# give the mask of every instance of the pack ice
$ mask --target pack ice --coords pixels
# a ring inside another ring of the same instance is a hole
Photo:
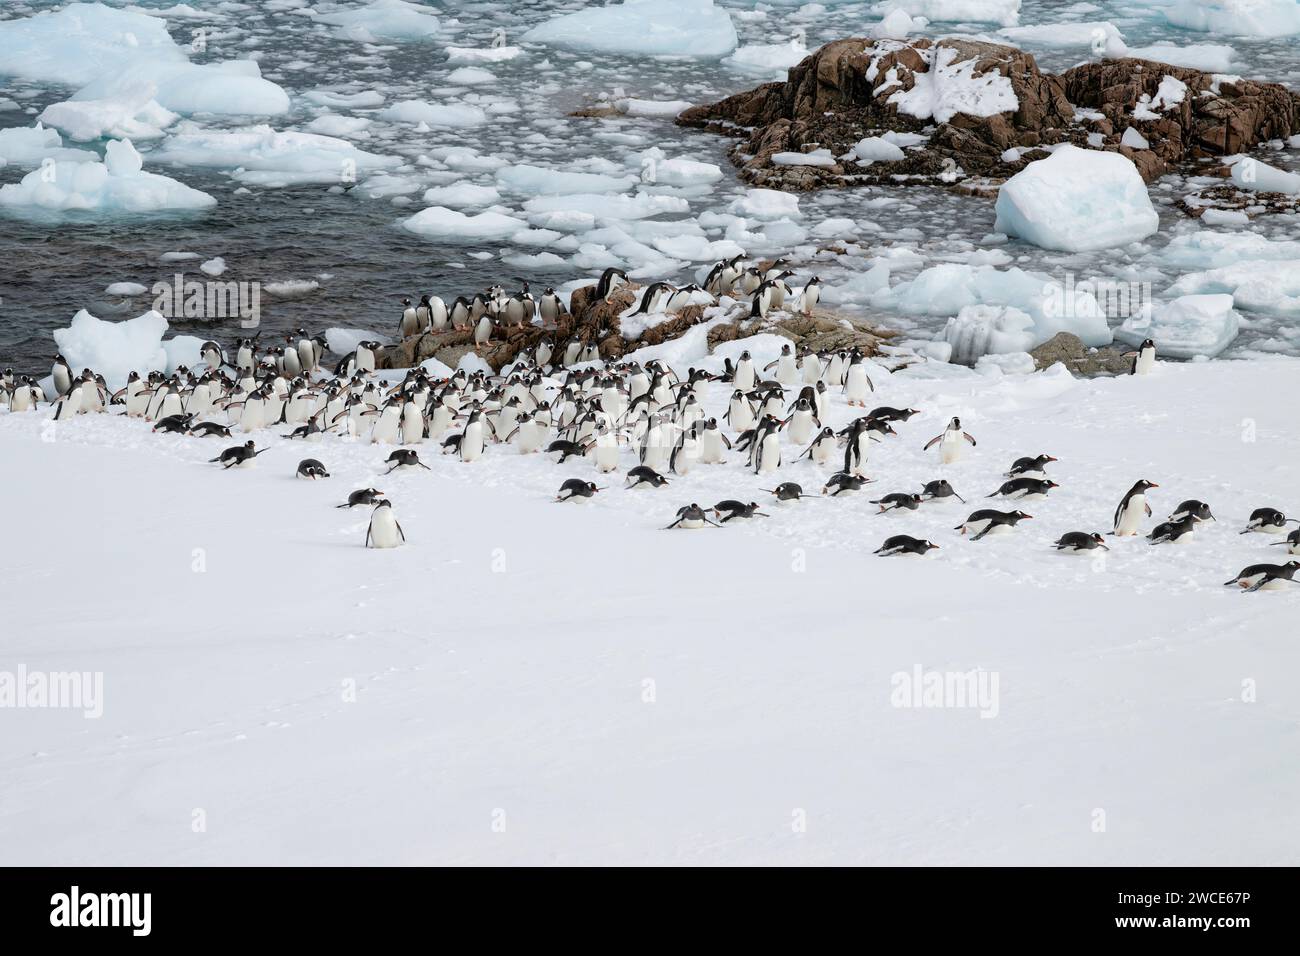
[[[1083,149],[1067,144],[1056,149],[1049,157],[1031,163],[1001,186],[997,200],[995,230],[1027,241],[1042,248],[1071,252],[1087,251],[1119,246],[1142,239],[1158,231],[1158,217],[1142,179],[1132,161],[1117,153]]]
[[[1195,294],[1181,296],[1170,301],[1147,309],[1138,315],[1129,317],[1115,332],[1116,339],[1136,346],[1149,337],[1156,343],[1158,354],[1173,358],[1213,357],[1224,351],[1237,335],[1239,328],[1239,315],[1234,309],[1233,296],[1226,294]]]
[[[597,8],[592,7],[551,19],[532,28],[523,37],[524,41],[608,53],[718,58],[726,56],[737,48],[738,38],[729,14],[709,0],[627,0],[620,4]]]

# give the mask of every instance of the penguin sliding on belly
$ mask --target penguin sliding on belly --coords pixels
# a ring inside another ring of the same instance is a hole
[[[1258,508],[1253,511],[1245,529],[1238,533],[1243,534],[1254,532],[1273,534],[1279,534],[1285,531],[1286,523],[1300,523],[1300,519],[1287,518],[1282,511],[1274,508]]]
[[[720,525],[708,519],[706,512],[697,504],[693,503],[678,510],[676,520],[664,529],[669,530],[677,528],[682,529],[697,529],[709,526],[720,529]]]
[[[1113,534],[1117,536],[1135,536],[1144,517],[1150,517],[1152,510],[1145,496],[1147,490],[1160,486],[1144,479],[1138,481],[1124,496],[1117,507],[1114,516],[1114,527]]]
[[[1103,536],[1099,533],[1092,533],[1073,531],[1062,535],[1054,544],[1054,548],[1058,551],[1070,554],[1079,554],[1097,550],[1110,551],[1109,547],[1105,544]]]
[[[600,490],[595,483],[576,478],[570,478],[563,482],[555,498],[556,502],[571,501],[583,502],[588,500]]]
[[[903,534],[888,537],[873,554],[881,556],[908,555],[922,556],[932,550],[940,547],[925,539],[919,539]]]
[[[1284,541],[1270,543],[1270,546],[1284,546],[1288,547],[1288,553],[1293,554],[1300,554],[1300,527],[1290,533]]]
[[[1187,542],[1194,536],[1195,528],[1198,522],[1195,518],[1189,515],[1178,521],[1162,522],[1147,536],[1152,544]]]
[[[1032,519],[1032,516],[1020,511],[1005,512],[992,509],[982,509],[974,512],[960,525],[953,529],[965,534],[969,533],[973,542],[993,533],[1009,532],[1022,520]]]
[[[1263,563],[1248,566],[1231,579],[1224,582],[1224,587],[1235,584],[1247,591],[1270,590],[1281,589],[1287,583],[1300,583],[1295,581],[1296,570],[1300,570],[1300,561],[1293,560],[1281,565]]]

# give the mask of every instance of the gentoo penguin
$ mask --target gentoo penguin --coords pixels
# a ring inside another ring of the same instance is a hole
[[[372,505],[382,498],[384,493],[372,488],[367,488],[354,491],[350,494],[346,503],[334,506],[340,509],[345,508],[349,509],[359,505]]]
[[[757,428],[752,447],[752,466],[755,474],[770,474],[781,466],[780,430],[777,420],[769,416]]]
[[[552,287],[547,287],[538,301],[537,306],[544,328],[554,328],[567,311],[562,300]],[[551,355],[550,341],[544,339],[538,344],[536,359],[538,365],[543,366],[548,363]],[[543,342],[546,346],[545,356],[541,355]]]
[[[1290,554],[1300,554],[1300,527],[1290,533],[1284,541],[1278,542],[1271,542],[1269,546],[1287,546]]]
[[[874,392],[874,386],[867,372],[862,355],[855,351],[851,356],[849,366],[845,374],[843,392],[849,405],[865,408],[866,399],[869,391]]]
[[[927,540],[919,539],[903,534],[888,537],[873,554],[881,556],[908,555],[924,555],[929,551],[940,547]]]
[[[645,486],[652,488],[659,488],[669,484],[669,480],[651,468],[639,464],[628,472],[626,487],[630,489]]]
[[[1099,533],[1091,533],[1072,531],[1061,536],[1054,544],[1056,550],[1068,553],[1079,553],[1099,549],[1109,551],[1109,547],[1105,544],[1103,536]]]
[[[785,482],[777,485],[773,490],[762,489],[767,493],[773,494],[779,502],[783,502],[797,500],[801,498],[815,498],[816,496],[804,494],[801,486],[794,482]]]
[[[445,330],[449,319],[449,310],[444,300],[436,295],[426,296],[429,316],[429,325],[432,331],[440,332]]]
[[[971,540],[978,540],[991,533],[1003,533],[1011,530],[1022,520],[1030,519],[1033,517],[1020,511],[1005,512],[992,509],[981,509],[971,513],[964,522],[954,528],[963,534],[971,533]]]
[[[1130,373],[1132,375],[1147,374],[1153,369],[1156,358],[1156,347],[1153,340],[1147,338],[1136,352],[1125,354],[1133,356],[1133,363]]]
[[[828,426],[823,428],[818,435],[798,458],[808,457],[815,464],[825,464],[830,461],[838,446],[838,442],[834,430]]]
[[[847,438],[845,449],[843,472],[863,477],[867,465],[871,438],[868,422],[864,419],[857,419],[845,430]]]
[[[822,491],[823,495],[837,496],[843,493],[859,491],[870,479],[844,472],[838,472],[831,475],[826,482]]]
[[[232,436],[229,426],[214,422],[199,422],[192,425],[189,430],[188,434],[203,437],[218,437],[231,438]]]
[[[397,547],[405,543],[404,533],[393,512],[391,504],[387,499],[379,499],[372,513],[366,536],[365,546],[369,548],[384,549]]]
[[[699,453],[699,461],[703,464],[716,464],[725,462],[723,448],[730,450],[731,442],[722,431],[719,426],[716,418],[709,418],[696,430]]]
[[[913,416],[920,413],[917,409],[907,408],[901,409],[888,406],[881,406],[873,409],[866,417],[880,421],[888,422],[901,421],[906,422]]]
[[[399,337],[404,340],[418,335],[421,330],[417,310],[412,304],[410,298],[402,298],[404,308],[399,325]]]
[[[484,312],[479,318],[474,327],[473,338],[475,351],[481,351],[490,341],[494,326],[494,320],[490,313]]]
[[[1192,499],[1180,503],[1167,520],[1171,522],[1176,522],[1190,516],[1199,521],[1216,521],[1208,504],[1198,500]]]
[[[246,466],[254,463],[255,457],[269,449],[255,450],[254,442],[250,440],[243,445],[229,448],[225,450],[216,458],[209,460],[209,463],[222,463],[225,470],[235,466]]]
[[[1289,519],[1278,509],[1265,507],[1256,509],[1252,512],[1246,527],[1239,534],[1255,532],[1274,534],[1285,532],[1285,525],[1289,523],[1300,523],[1300,519]]]
[[[187,433],[193,420],[197,416],[193,415],[178,414],[169,416],[159,420],[154,426],[152,431],[176,434]]]
[[[1042,454],[1034,457],[1022,457],[1017,459],[1006,474],[1007,478],[1028,477],[1037,477],[1045,474],[1045,467],[1048,463],[1057,462],[1057,458],[1046,454]]]
[[[706,512],[697,504],[693,503],[678,509],[675,521],[664,529],[669,530],[676,528],[687,529],[698,529],[706,526],[719,527],[722,526],[708,519]]]
[[[1051,489],[1061,487],[1055,482],[1048,479],[1040,479],[1029,477],[1020,477],[1006,481],[993,493],[987,496],[988,498],[999,497],[1034,500],[1046,498]]]
[[[741,265],[745,258],[743,253],[729,259],[718,262],[707,275],[703,286],[706,291],[715,296],[728,295],[732,293],[734,284],[743,271]]]
[[[385,476],[400,468],[411,468],[418,467],[431,470],[428,466],[419,460],[417,452],[413,449],[402,448],[394,451],[384,460],[391,467],[385,472]]]
[[[880,505],[878,514],[900,509],[915,510],[920,506],[922,500],[919,494],[899,493],[890,493],[879,499],[872,499],[871,503]]]
[[[297,478],[314,480],[321,478],[328,478],[330,476],[324,465],[318,460],[310,458],[301,461],[298,466],[296,473]]]
[[[600,300],[607,300],[611,293],[621,286],[628,284],[627,273],[620,269],[611,267],[604,270],[597,284],[596,295]]]
[[[769,517],[766,513],[759,511],[759,504],[755,502],[744,503],[733,499],[727,499],[717,503],[712,510],[716,516],[720,517],[723,524],[734,518],[743,518],[747,519],[756,516]]]
[[[546,449],[546,453],[559,453],[561,457],[557,460],[557,464],[563,464],[568,457],[581,457],[586,455],[589,449],[584,443],[563,439],[558,439],[550,443]]]
[[[564,501],[573,500],[581,502],[589,499],[600,490],[594,482],[589,482],[576,478],[570,478],[563,482],[557,494],[556,501]]]
[[[1147,536],[1153,545],[1167,542],[1177,542],[1184,539],[1190,539],[1193,535],[1198,521],[1190,515],[1180,520],[1161,523]]]
[[[805,315],[811,315],[819,301],[821,280],[818,276],[813,276],[798,294],[795,307],[797,311]]]
[[[963,441],[969,442],[972,447],[976,446],[976,440],[962,429],[960,418],[953,417],[944,432],[928,441],[922,450],[928,450],[936,444],[940,445],[939,451],[941,463],[948,464],[959,460],[964,451]]]
[[[955,497],[964,504],[965,500],[957,493],[946,479],[939,479],[926,483],[920,495],[923,500],[934,500],[949,497]]]
[[[55,354],[52,367],[53,386],[57,396],[63,396],[71,389],[73,381],[73,374],[71,368],[62,354]]]
[[[1117,507],[1114,516],[1114,534],[1118,536],[1129,536],[1136,535],[1143,517],[1150,517],[1152,510],[1145,497],[1147,489],[1158,487],[1157,484],[1144,479],[1137,482],[1124,496]]]
[[[1250,592],[1264,589],[1280,589],[1284,582],[1297,583],[1294,576],[1300,568],[1300,561],[1293,560],[1281,565],[1262,563],[1246,567],[1233,578],[1224,582],[1224,586],[1236,584]]]
[[[654,282],[644,290],[638,305],[632,314],[637,315],[663,312],[665,305],[674,291],[673,287],[665,282]]]

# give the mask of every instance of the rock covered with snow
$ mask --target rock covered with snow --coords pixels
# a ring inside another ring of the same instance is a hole
[[[1234,307],[1233,296],[1226,294],[1195,294],[1180,296],[1168,302],[1152,306],[1129,318],[1115,331],[1115,338],[1135,346],[1147,339],[1155,341],[1158,354],[1166,357],[1184,359],[1199,357],[1212,358],[1225,350],[1238,335],[1240,318]]]
[[[28,173],[20,182],[0,187],[0,205],[19,211],[42,211],[48,213],[80,212],[112,214],[206,209],[216,205],[216,198],[169,177],[142,171],[142,157],[128,140],[108,142],[104,162],[52,162]]]
[[[1158,231],[1158,216],[1150,200],[1146,185],[1132,162],[1120,154],[1063,145],[1045,159],[1033,162],[1001,186],[996,203],[995,231],[1021,238],[1043,248],[1074,252],[1108,248],[1140,240]]]
[[[706,58],[722,58],[737,48],[737,34],[728,12],[710,0],[625,0],[605,7],[590,7],[543,22],[524,33],[523,41],[597,52],[655,56],[682,56]]]

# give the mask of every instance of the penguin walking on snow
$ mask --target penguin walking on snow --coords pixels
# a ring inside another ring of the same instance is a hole
[[[1143,518],[1151,516],[1152,510],[1146,499],[1146,492],[1151,488],[1160,487],[1155,483],[1144,479],[1138,481],[1124,496],[1117,507],[1114,516],[1114,527],[1113,534],[1117,536],[1131,536],[1136,535]]]
[[[382,549],[395,548],[405,544],[406,540],[403,531],[392,510],[391,503],[385,499],[380,499],[376,503],[368,528],[365,545],[367,548]]]
[[[1153,340],[1147,338],[1135,352],[1125,354],[1133,356],[1133,364],[1130,371],[1130,375],[1141,375],[1149,373],[1153,369],[1156,359],[1156,348]]]
[[[927,450],[939,443],[940,462],[944,464],[948,464],[959,460],[964,452],[963,442],[968,442],[973,448],[977,444],[976,440],[962,429],[959,417],[953,417],[944,432],[928,441],[922,450]]]

